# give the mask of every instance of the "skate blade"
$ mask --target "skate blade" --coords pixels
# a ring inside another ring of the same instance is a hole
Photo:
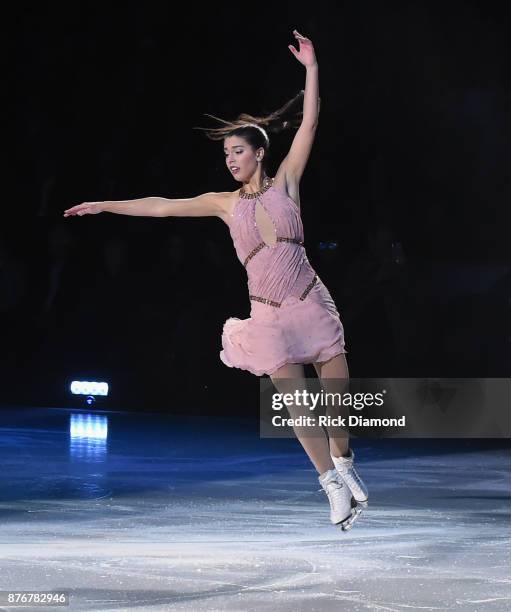
[[[362,508],[358,506],[353,508],[350,516],[336,525],[341,527],[342,531],[347,531],[351,529],[356,521],[359,517],[362,512]]]

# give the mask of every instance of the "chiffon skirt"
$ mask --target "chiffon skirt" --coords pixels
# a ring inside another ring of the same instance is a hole
[[[265,374],[271,375],[280,367],[287,363],[309,363],[326,361],[339,354],[349,352],[345,349],[344,330],[337,308],[327,288],[319,278],[304,300],[300,300],[298,296],[288,296],[282,303],[280,308],[252,300],[250,317],[246,319],[231,317],[224,323],[222,337],[222,348],[220,358],[225,365],[249,371],[258,376]]]

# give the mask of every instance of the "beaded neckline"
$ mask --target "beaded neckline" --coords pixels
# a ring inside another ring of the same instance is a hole
[[[252,193],[247,193],[244,191],[244,187],[240,187],[239,197],[248,199],[255,198],[261,195],[269,189],[273,184],[275,178],[266,177],[263,181],[263,187],[259,191]]]

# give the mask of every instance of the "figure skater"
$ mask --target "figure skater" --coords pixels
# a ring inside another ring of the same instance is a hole
[[[300,211],[299,184],[311,150],[318,124],[319,104],[318,66],[312,41],[293,30],[300,50],[291,45],[287,47],[306,69],[305,89],[277,111],[265,117],[241,114],[232,122],[208,115],[225,124],[218,128],[202,128],[210,140],[222,140],[226,166],[241,187],[233,192],[207,192],[192,198],[178,199],[151,197],[122,201],[86,202],[65,210],[64,217],[109,212],[118,214],[159,217],[194,217],[217,216],[227,225],[238,257],[246,269],[251,310],[249,319],[229,318],[223,326],[221,359],[226,366],[244,369],[258,376],[268,374],[279,392],[289,391],[288,382],[299,385],[304,378],[304,364],[312,362],[323,387],[336,381],[346,381],[349,376],[345,353],[344,330],[335,304],[328,290],[308,261],[303,243],[304,237]],[[331,522],[345,530],[350,529],[368,500],[367,489],[353,465],[354,455],[345,432],[340,436],[338,429],[319,426],[315,429],[293,426],[296,435],[318,473],[318,479],[329,500]],[[292,127],[298,127],[288,153],[271,179],[265,171],[270,143],[267,132],[277,132]],[[284,121],[284,115],[298,99],[303,99],[303,108],[292,120]],[[294,418],[303,408],[293,405],[287,409]]]

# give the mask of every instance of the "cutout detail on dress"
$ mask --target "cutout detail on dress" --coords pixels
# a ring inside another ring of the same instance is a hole
[[[269,247],[274,247],[277,243],[277,232],[275,224],[262,203],[259,199],[256,199],[254,210],[254,223],[262,241]]]

